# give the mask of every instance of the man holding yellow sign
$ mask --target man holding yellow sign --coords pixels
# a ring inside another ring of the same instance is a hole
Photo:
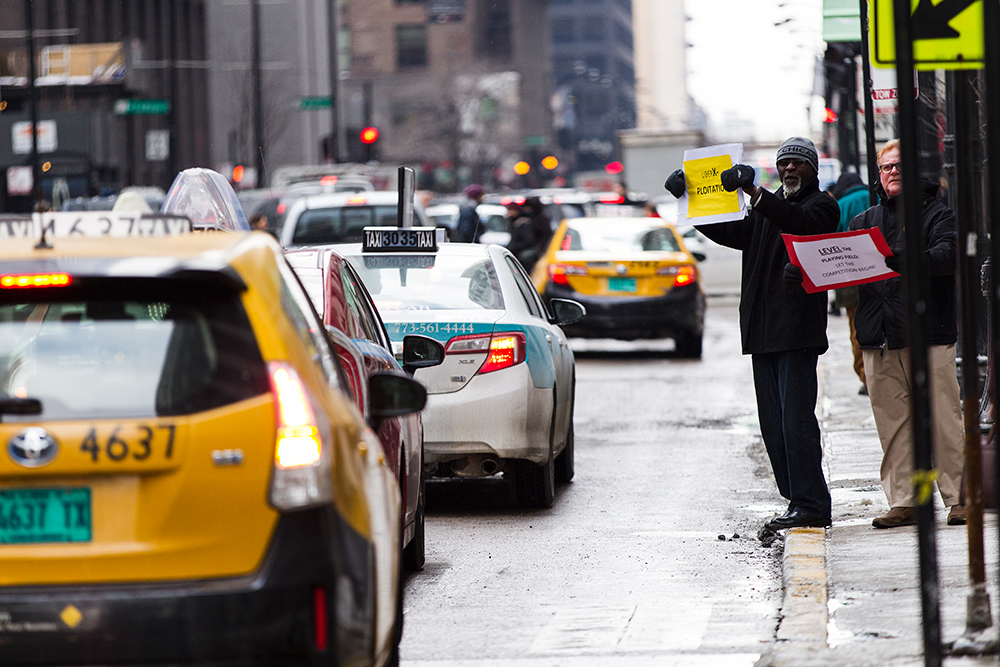
[[[776,152],[776,166],[783,186],[774,194],[755,185],[755,169],[738,163],[718,173],[717,182],[722,191],[743,200],[738,190],[749,196],[752,209],[748,214],[721,213],[730,221],[699,226],[699,230],[717,243],[743,251],[740,315],[743,353],[751,355],[760,427],[780,495],[789,500],[788,511],[766,523],[766,532],[801,526],[829,527],[831,520],[831,498],[822,468],[822,448],[816,415],[818,356],[827,350],[827,298],[825,293],[807,294],[798,283],[786,285],[784,270],[789,258],[781,234],[810,235],[836,232],[840,210],[834,197],[818,189],[818,153],[809,138],[791,137]],[[716,197],[721,193],[705,191],[711,166],[694,159],[669,176],[664,187],[676,196],[689,198],[688,217],[698,197]],[[732,206],[723,200],[706,206]],[[719,215],[718,211],[707,209],[706,214]]]

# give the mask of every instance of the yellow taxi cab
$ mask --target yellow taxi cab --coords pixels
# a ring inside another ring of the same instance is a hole
[[[177,216],[132,216],[131,222],[90,214],[54,214],[0,220],[0,595],[0,665],[181,664],[396,665],[401,627],[399,487],[377,440],[353,403],[323,326],[277,244],[267,233],[184,233],[191,225]],[[370,412],[374,419],[417,411],[425,402],[424,388],[408,377],[377,375],[372,378]],[[131,238],[64,237],[67,229],[129,227]]]
[[[701,358],[706,301],[695,256],[688,251],[674,226],[659,217],[585,217],[565,219],[561,222],[544,254],[532,271],[532,281],[547,303],[554,298],[571,299],[585,305],[587,316],[576,323],[562,327],[568,337],[636,339],[673,338],[678,357]]]

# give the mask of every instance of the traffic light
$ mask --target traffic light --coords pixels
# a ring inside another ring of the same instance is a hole
[[[555,170],[559,165],[559,161],[554,155],[548,155],[542,159],[541,162],[542,167],[550,171]]]
[[[233,167],[232,172],[231,180],[233,184],[238,184],[242,182],[244,175],[244,166],[240,164]]]
[[[515,163],[513,169],[515,173],[520,176],[524,176],[528,174],[531,168],[528,162],[522,160]]]
[[[363,155],[366,162],[376,159],[375,144],[379,136],[379,132],[377,127],[369,126],[362,129],[359,136],[363,146]]]
[[[624,170],[624,166],[621,162],[616,160],[609,163],[605,166],[605,170],[608,174],[615,175],[621,174]]]

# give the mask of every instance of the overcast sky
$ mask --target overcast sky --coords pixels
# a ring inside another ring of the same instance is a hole
[[[822,120],[822,99],[812,97],[816,57],[822,57],[825,46],[822,40],[822,0],[685,0],[685,11],[690,20],[687,25],[686,38],[690,46],[687,52],[688,91],[706,112],[719,131],[729,116],[753,122],[758,140],[780,140],[793,135],[808,135],[810,127],[809,108],[812,102],[813,128]]]

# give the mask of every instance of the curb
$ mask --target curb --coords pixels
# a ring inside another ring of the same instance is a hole
[[[782,576],[784,592],[775,643],[765,652],[757,663],[757,667],[800,667],[810,654],[826,648],[828,615],[828,584],[826,568],[826,528],[794,528],[788,530],[785,536],[782,560]]]

